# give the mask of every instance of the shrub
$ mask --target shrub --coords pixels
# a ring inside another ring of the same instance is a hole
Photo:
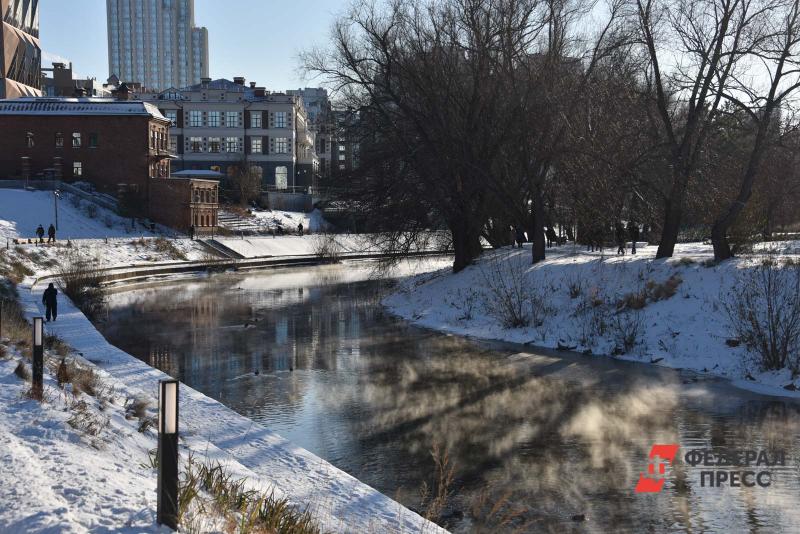
[[[798,351],[800,351],[800,267],[780,267],[777,262],[766,260],[740,274],[732,292],[725,298],[720,298],[731,332],[753,352],[759,355],[761,366],[766,370],[778,370],[789,366],[793,373],[800,371]]]
[[[176,247],[173,242],[165,238],[159,237],[153,241],[153,246],[154,250],[167,256],[172,259],[184,261],[187,260],[186,254]]]
[[[505,328],[518,328],[532,325],[538,327],[542,325],[546,317],[551,311],[546,294],[532,285],[527,276],[529,265],[524,257],[520,255],[504,256],[494,255],[481,265],[481,271],[488,291],[487,302],[487,312],[493,317]]]
[[[19,362],[14,371],[15,375],[21,379],[27,381],[31,379],[31,375],[29,370],[27,366],[23,361],[19,361]]]
[[[571,275],[566,278],[565,282],[567,286],[568,292],[571,299],[576,299],[582,294],[583,290],[584,282],[576,272],[575,274]]]
[[[634,347],[640,343],[640,338],[644,329],[643,319],[640,312],[635,309],[631,311],[622,311],[613,315],[610,327],[615,342],[616,352],[623,354],[630,352]]]
[[[92,318],[103,308],[105,295],[101,285],[102,278],[98,269],[93,264],[97,262],[83,258],[76,250],[68,250],[64,256],[59,269],[59,283],[62,290],[83,313]]]
[[[315,234],[311,237],[312,241],[312,248],[314,255],[318,257],[320,260],[333,262],[337,261],[342,251],[342,247],[337,241],[334,234],[330,234],[325,232]]]

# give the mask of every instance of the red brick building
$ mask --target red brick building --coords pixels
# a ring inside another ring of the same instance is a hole
[[[219,185],[219,181],[191,176],[175,176],[168,179],[151,179],[151,185],[149,203],[149,209],[155,220],[170,227],[185,231],[193,227],[197,233],[205,233],[217,226]]]
[[[68,182],[83,181],[92,183],[98,190],[118,196],[130,194],[143,200],[148,199],[149,178],[168,178],[170,171],[170,155],[168,148],[170,122],[151,104],[136,101],[90,98],[23,98],[0,101],[0,179],[26,179],[49,174]]]

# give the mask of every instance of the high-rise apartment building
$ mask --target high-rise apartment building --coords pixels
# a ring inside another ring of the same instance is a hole
[[[123,82],[137,82],[152,90],[163,90],[171,88],[180,88],[199,83],[202,78],[209,77],[208,33],[206,28],[194,26],[194,0],[107,0],[109,67],[110,75],[115,75]]]
[[[39,19],[38,0],[0,0],[0,99],[13,98],[25,96],[41,96],[41,49],[39,41]]]

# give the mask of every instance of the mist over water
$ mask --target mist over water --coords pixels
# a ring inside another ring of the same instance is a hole
[[[353,264],[292,271],[218,275],[205,279],[148,286],[111,295],[106,316],[97,325],[110,342],[280,434],[419,512],[421,485],[435,482],[434,444],[447,451],[454,470],[453,497],[444,514],[448,529],[466,532],[791,532],[800,522],[800,404],[753,394],[687,373],[596,357],[577,356],[497,343],[481,343],[416,328],[386,314],[379,303],[392,282],[371,278],[369,271]],[[683,463],[683,454],[691,448],[785,450],[787,467],[773,469],[773,484],[767,488],[700,487],[700,469]],[[634,494],[639,474],[647,470],[649,449],[655,443],[679,443],[680,451],[661,494]]]

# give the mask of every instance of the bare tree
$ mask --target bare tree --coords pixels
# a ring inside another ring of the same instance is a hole
[[[247,206],[253,201],[258,199],[260,195],[262,187],[262,182],[261,177],[250,164],[245,157],[236,166],[235,170],[231,176],[230,183],[235,195],[237,201],[243,206]]]

